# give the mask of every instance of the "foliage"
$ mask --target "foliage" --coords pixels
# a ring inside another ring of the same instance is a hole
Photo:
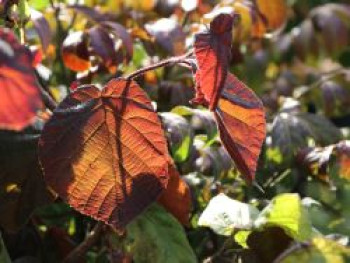
[[[92,0],[72,1],[68,0],[0,0],[0,134],[0,262],[169,262],[349,262],[350,210],[350,7],[347,1],[251,0],[154,0],[150,1]]]

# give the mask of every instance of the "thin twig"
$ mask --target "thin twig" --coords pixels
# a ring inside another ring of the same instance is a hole
[[[192,67],[191,63],[187,60],[187,59],[193,55],[193,52],[191,51],[184,55],[173,57],[163,60],[159,62],[146,67],[140,69],[132,73],[125,77],[128,81],[129,80],[139,77],[139,76],[144,74],[149,71],[162,67],[168,66],[176,64],[185,64],[189,66],[190,67]]]
[[[39,87],[40,92],[44,103],[46,107],[52,111],[57,107],[57,103],[49,94],[41,85],[38,85]]]
[[[63,261],[63,263],[72,263],[79,262],[80,260],[84,261],[84,257],[87,252],[100,238],[104,228],[104,223],[102,222],[97,222],[94,228],[90,233],[79,246],[76,247]]]
[[[274,263],[279,263],[281,262],[291,254],[294,252],[298,251],[298,250],[307,248],[311,246],[311,244],[306,242],[302,242],[304,243],[296,243],[290,247],[288,248],[279,255],[273,262]]]
[[[44,83],[39,74],[36,70],[35,73],[37,79],[37,83],[44,103],[46,107],[52,111],[56,108],[58,104],[55,100],[52,94],[48,88]]]
[[[336,69],[322,74],[322,75],[319,79],[307,87],[306,89],[299,93],[295,96],[297,99],[303,96],[309,92],[309,91],[318,87],[323,83],[339,75],[345,74],[350,71],[344,68],[338,68]]]

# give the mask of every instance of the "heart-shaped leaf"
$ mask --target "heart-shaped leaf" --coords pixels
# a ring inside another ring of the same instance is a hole
[[[16,130],[19,131],[34,121],[37,111],[41,109],[42,103],[34,72],[32,66],[32,56],[29,50],[20,45],[13,33],[6,29],[0,29],[0,84],[1,88],[0,99],[0,129]]]
[[[254,178],[257,164],[262,144],[265,138],[266,128],[265,116],[262,103],[252,90],[247,87],[232,74],[228,74],[222,94],[219,100],[215,115],[218,125],[222,142],[234,161],[239,171],[251,182]]]
[[[43,168],[46,181],[62,198],[78,211],[115,227],[120,230],[136,216],[157,199],[160,194],[167,184],[168,178],[168,151],[165,137],[159,120],[146,94],[135,82],[118,79],[111,81],[101,90],[92,85],[82,86],[72,93],[58,106],[49,122],[45,125],[43,133],[39,143],[39,155]]]

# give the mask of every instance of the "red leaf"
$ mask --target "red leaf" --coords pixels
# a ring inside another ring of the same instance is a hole
[[[247,87],[232,74],[228,74],[221,97],[216,108],[215,115],[218,125],[222,142],[234,161],[239,171],[251,182],[254,178],[258,159],[263,141],[266,133],[265,128],[266,126],[263,106],[259,98]]]
[[[39,144],[39,157],[42,164],[46,181],[62,198],[78,211],[115,227],[120,230],[149,205],[156,200],[167,184],[168,178],[168,150],[161,124],[146,94],[135,82],[118,79],[110,81],[102,91],[92,85],[82,86],[72,93],[62,102],[54,112],[53,116],[45,126]]]
[[[88,37],[86,33],[81,31],[77,31],[68,35],[64,41],[62,47],[62,56],[64,64],[70,69],[74,71],[84,71],[90,68],[91,64],[89,60],[88,41],[87,37]]]
[[[187,184],[181,177],[179,173],[174,165],[169,163],[169,176],[170,176],[167,188],[161,195],[158,201],[165,208],[184,225],[189,225],[189,217],[191,209],[191,195],[190,190]]]
[[[41,109],[42,103],[32,65],[32,56],[29,50],[19,44],[13,33],[5,29],[0,29],[0,84],[1,88],[0,99],[0,129],[17,130],[21,130],[33,122],[36,116],[37,111]]]
[[[208,105],[210,110],[214,110],[216,106],[227,75],[229,62],[232,39],[232,35],[233,17],[228,14],[219,14],[211,23],[209,32],[197,34],[195,39],[194,48],[199,70],[196,72],[197,92],[196,97],[193,102],[204,105]]]

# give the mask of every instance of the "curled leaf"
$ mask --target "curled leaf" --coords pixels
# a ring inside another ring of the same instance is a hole
[[[232,39],[232,35],[233,17],[228,14],[219,14],[210,24],[210,28],[209,32],[201,33],[196,35],[194,46],[195,54],[198,65],[198,70],[196,74],[196,97],[192,102],[209,106],[209,110],[214,110],[216,106],[227,75],[229,62]]]
[[[156,200],[167,184],[168,178],[168,151],[163,131],[157,115],[152,108],[151,102],[141,88],[134,82],[118,79],[110,81],[101,91],[93,85],[83,86],[72,93],[60,104],[45,127],[39,143],[39,155],[47,183],[66,201],[78,211],[115,227],[120,230],[149,205]]]
[[[42,46],[44,51],[46,51],[50,43],[50,42],[52,35],[50,27],[48,22],[42,13],[36,10],[32,9],[31,10],[31,19],[38,34],[40,38]]]
[[[64,64],[70,69],[74,71],[84,71],[90,68],[91,64],[89,60],[88,43],[87,34],[81,31],[77,31],[68,35],[64,41],[62,47],[62,56]]]

